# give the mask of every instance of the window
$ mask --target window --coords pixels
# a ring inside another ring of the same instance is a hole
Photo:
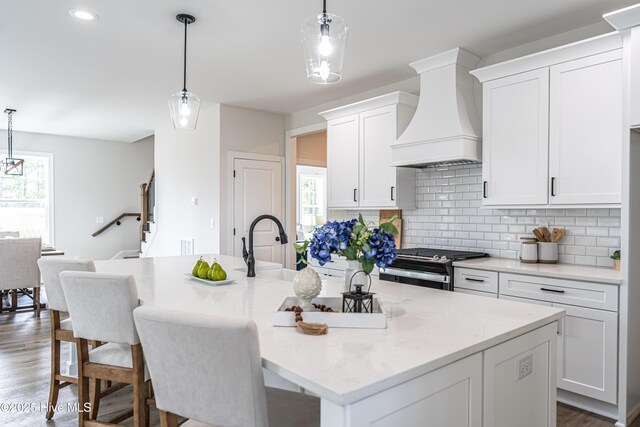
[[[305,233],[305,237],[314,230],[316,226],[324,223],[327,213],[326,209],[327,203],[326,178],[326,168],[305,166],[297,166],[298,207],[297,208],[297,222],[298,226]]]
[[[16,157],[25,159],[23,176],[10,176],[0,172],[0,231],[19,231],[21,237],[41,237],[44,244],[53,245],[51,188],[52,188],[52,155],[43,153],[16,153]],[[6,153],[0,153],[1,158],[6,157]]]

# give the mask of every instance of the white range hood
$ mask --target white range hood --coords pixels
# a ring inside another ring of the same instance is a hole
[[[481,126],[473,96],[473,81],[469,71],[475,68],[480,58],[460,48],[458,48],[409,64],[420,74],[421,84],[420,97],[415,115],[403,134],[398,139],[392,146],[392,166],[424,167],[481,162]]]

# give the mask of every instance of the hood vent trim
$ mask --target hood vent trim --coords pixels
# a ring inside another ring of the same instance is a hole
[[[420,75],[421,91],[416,113],[406,129],[392,146],[392,166],[413,167],[419,168],[481,163],[482,159],[481,148],[481,126],[473,95],[473,78],[468,72],[478,64],[480,58],[461,48],[457,48],[410,64]]]

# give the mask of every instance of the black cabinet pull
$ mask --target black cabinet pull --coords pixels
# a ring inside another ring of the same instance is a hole
[[[393,186],[391,186],[391,201],[394,201],[395,199],[395,187]]]
[[[483,198],[487,198],[488,188],[488,181],[483,181]]]
[[[557,293],[562,294],[566,292],[564,290],[560,290],[545,288],[543,287],[539,289],[542,291]]]
[[[551,177],[551,196],[556,196],[555,191],[555,177]]]
[[[357,189],[354,189],[353,194],[353,201],[356,202],[357,202],[357,198],[356,193],[357,193]]]
[[[465,277],[466,282],[467,281],[483,283],[484,281],[484,279],[478,279]]]

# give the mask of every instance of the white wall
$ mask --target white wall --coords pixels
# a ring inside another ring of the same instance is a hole
[[[68,256],[92,259],[107,259],[124,249],[135,249],[139,247],[139,223],[133,218],[126,218],[119,227],[114,226],[95,238],[90,235],[104,224],[96,224],[96,217],[101,216],[108,222],[124,212],[140,212],[140,184],[146,182],[153,168],[153,136],[131,144],[127,143],[31,133],[14,132],[14,150],[19,151],[53,153],[54,189],[54,245]],[[6,131],[0,131],[0,141],[6,141]]]
[[[231,193],[229,189],[232,171],[229,170],[228,159],[229,152],[240,152],[281,156],[285,156],[285,116],[261,111],[222,104],[220,108],[220,152],[221,156],[220,173],[220,197],[224,202],[220,214],[220,245],[221,253],[230,254],[232,250],[232,221],[230,208],[231,198]],[[285,218],[280,218],[283,222]]]
[[[181,247],[180,242],[181,238],[194,238],[194,254],[218,253],[220,244],[218,231],[220,204],[220,193],[219,167],[220,161],[219,117],[220,105],[216,104],[200,111],[197,127],[196,131],[175,131],[169,122],[165,127],[155,131],[156,214],[157,230],[146,256],[160,256],[179,255]],[[191,197],[198,197],[198,205],[192,205]],[[212,218],[214,222],[214,229],[210,228]]]

